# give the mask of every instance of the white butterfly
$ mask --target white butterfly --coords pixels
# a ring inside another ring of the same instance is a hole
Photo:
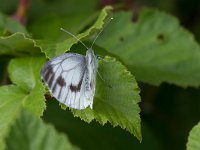
[[[96,73],[98,65],[98,63],[93,51],[90,47],[86,52],[86,56],[74,53],[66,53],[57,57],[54,58],[47,62],[44,67],[41,71],[41,75],[42,79],[48,87],[53,96],[60,102],[71,108],[80,109],[84,109],[89,106],[90,106],[91,109],[93,105],[93,99],[95,94],[96,78]]]
[[[94,40],[92,44],[91,48],[89,48],[79,39],[71,33],[61,28],[63,31],[69,34],[75,38],[84,45],[87,49],[86,56],[74,53],[66,53],[56,57],[48,61],[45,65],[41,71],[41,75],[42,79],[45,83],[49,89],[52,95],[61,103],[62,103],[71,108],[82,110],[89,106],[92,110],[93,106],[93,101],[95,93],[96,81],[96,74],[98,66],[98,60],[95,55],[92,49],[92,47],[97,38],[103,30],[105,28],[102,28]]]
[[[100,31],[94,40],[90,48],[89,48],[79,39],[71,33],[61,28],[61,30],[67,33],[72,36],[84,45],[87,49],[86,56],[74,53],[66,53],[56,57],[48,61],[45,65],[41,71],[41,77],[49,89],[49,90],[54,97],[61,103],[62,103],[71,108],[82,110],[89,106],[92,110],[93,106],[93,101],[95,93],[96,81],[96,74],[98,66],[98,60],[94,53],[92,49],[92,47],[98,37],[101,33],[105,27],[100,30]]]

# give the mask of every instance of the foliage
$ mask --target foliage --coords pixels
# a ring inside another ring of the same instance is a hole
[[[115,18],[99,41],[96,41],[98,45],[105,48],[112,54],[120,59],[129,68],[139,81],[141,81],[156,85],[158,85],[164,81],[169,83],[173,83],[183,87],[190,86],[199,86],[200,84],[199,80],[200,76],[200,72],[198,71],[200,66],[200,46],[196,42],[191,34],[180,26],[176,18],[159,11],[153,10],[148,10],[144,9],[140,14],[137,21],[133,23],[131,21],[131,13],[124,13],[126,12],[116,13]],[[123,26],[123,30],[119,30],[119,26]]]
[[[18,58],[12,59],[9,65],[10,78],[13,83],[14,84],[2,86],[0,88],[0,106],[1,118],[0,116],[1,124],[0,145],[0,149],[3,149],[4,145],[3,140],[7,134],[11,125],[12,125],[15,120],[19,115],[22,109],[25,108],[29,110],[34,114],[38,116],[41,116],[45,108],[45,99],[43,95],[45,92],[44,87],[39,79],[39,75],[38,71],[41,67],[41,65],[44,61],[44,59],[39,57],[30,58],[26,57],[28,58]]]
[[[84,110],[78,111],[80,110],[72,110],[75,116],[78,116],[85,121],[90,122],[95,119],[102,124],[104,124],[108,121],[114,126],[118,125],[123,128],[128,130],[129,132],[133,134],[140,140],[142,139],[141,134],[140,119],[139,114],[140,110],[137,104],[140,100],[139,94],[139,90],[135,80],[131,74],[122,64],[118,62],[114,59],[107,57],[105,61],[106,63],[99,62],[100,66],[99,67],[99,72],[103,75],[102,78],[106,81],[102,83],[101,79],[97,80],[97,93],[95,96],[94,105],[94,109],[90,109],[88,108]],[[125,93],[123,89],[127,89]],[[112,71],[115,70],[115,72]]]
[[[82,149],[122,149],[121,145],[126,145],[128,150],[134,147],[138,149],[163,149],[169,149],[173,139],[168,133],[175,134],[176,144],[173,148],[182,149],[185,145],[188,133],[195,121],[199,121],[199,115],[195,118],[193,114],[198,114],[198,108],[194,100],[200,97],[196,89],[200,84],[200,48],[192,33],[185,29],[176,18],[162,11],[150,8],[140,9],[134,7],[134,13],[121,9],[122,5],[105,6],[101,10],[98,1],[88,0],[84,1],[78,0],[43,1],[37,0],[29,2],[29,10],[25,3],[20,3],[17,11],[17,1],[11,0],[13,5],[0,6],[0,56],[1,60],[0,91],[0,149],[56,149],[79,149],[70,142],[76,144]],[[67,108],[63,111],[48,92],[40,77],[40,70],[47,60],[64,53],[70,51],[85,55],[86,48],[73,37],[67,35],[60,31],[61,26],[73,33],[89,47],[100,30],[105,28],[93,46],[95,54],[101,54],[103,59],[99,63],[96,90],[93,109],[77,110]],[[200,144],[198,140],[199,124],[192,129],[188,138],[187,149],[197,149]],[[173,132],[177,127],[165,122],[177,120],[182,123],[180,131]],[[132,143],[132,134],[141,142],[140,147],[137,142]],[[166,7],[157,2],[157,6],[170,12],[170,8]],[[122,132],[118,129],[123,128],[131,134]],[[56,127],[46,124],[43,120],[50,122]],[[20,22],[20,17],[28,22]],[[99,147],[96,141],[102,141]],[[28,11],[21,9],[26,6]],[[189,86],[194,88],[181,89]],[[164,132],[161,127],[167,127]],[[86,137],[87,131],[91,137]],[[62,131],[61,135],[55,130]],[[7,2],[0,0],[1,4]],[[109,23],[111,17],[115,18]],[[187,123],[184,125],[183,117]],[[81,122],[78,118],[88,123]],[[141,118],[144,119],[141,126]],[[198,33],[197,27],[194,32]],[[97,121],[101,126],[93,121]],[[69,135],[69,141],[66,135]],[[128,6],[130,2],[124,6]],[[85,131],[81,129],[85,127]]]
[[[200,124],[199,123],[195,126],[194,126],[190,133],[188,140],[187,147],[188,150],[196,150],[200,149],[199,136],[200,138]]]
[[[22,149],[25,150],[29,149],[46,150],[56,150],[54,149],[61,150],[78,150],[78,148],[71,145],[68,139],[64,134],[60,134],[56,132],[56,131],[52,125],[46,124],[40,119],[36,117],[28,111],[23,110],[20,115],[19,117],[13,125],[10,132],[9,136],[8,136],[6,141],[8,150]]]

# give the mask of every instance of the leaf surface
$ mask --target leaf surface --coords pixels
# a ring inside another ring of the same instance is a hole
[[[31,22],[28,27],[28,28],[31,32],[33,34],[34,38],[41,39],[46,39],[53,40],[54,42],[61,37],[65,37],[68,35],[63,34],[60,30],[61,27],[66,29],[74,34],[76,34],[81,31],[93,21],[97,15],[97,11],[96,7],[98,2],[93,0],[84,0],[86,1],[78,0],[59,0],[59,2],[55,0],[52,1],[47,3],[47,2],[39,0],[33,0],[35,1],[31,1],[30,9],[29,18]]]
[[[133,134],[140,140],[142,139],[141,132],[141,120],[139,115],[140,111],[138,104],[140,102],[139,89],[137,83],[135,79],[131,74],[120,62],[115,59],[110,57],[106,57],[106,62],[100,62],[98,70],[102,77],[106,81],[103,81],[99,78],[97,78],[96,93],[94,101],[93,109],[88,108],[84,110],[72,110],[73,114],[79,117],[86,122],[90,122],[95,119],[97,121],[101,124],[105,124],[106,122],[110,122],[114,126],[119,126]]]
[[[36,117],[32,114],[27,111],[23,111],[23,112],[20,116],[16,121],[12,127],[8,137],[6,138],[7,148],[9,150],[14,150],[18,149],[27,150],[35,150],[33,149],[42,150],[78,150],[78,148],[72,145],[66,136],[66,135],[57,132],[53,126],[49,124],[45,124],[42,120]]]
[[[140,14],[136,22],[132,22],[132,14],[129,12],[120,12],[115,14],[113,20],[101,36],[97,41],[97,45],[102,47],[108,51],[124,63],[136,78],[137,80],[149,83],[154,85],[158,85],[162,82],[174,83],[174,84],[185,87],[186,86],[200,86],[200,70],[199,72],[200,64],[200,48],[192,35],[186,30],[181,27],[178,22],[177,19],[163,12],[158,11],[149,9],[144,9]]]
[[[4,149],[5,148],[4,141],[3,141],[8,132],[10,127],[18,116],[23,108],[27,109],[37,116],[41,116],[46,106],[45,105],[45,99],[44,95],[45,91],[44,87],[40,80],[39,75],[39,69],[44,62],[44,58],[39,58],[33,57],[35,58],[17,58],[12,60],[9,65],[9,71],[11,80],[15,84],[3,86],[0,87],[0,114],[1,112],[0,121],[1,122],[0,127],[1,132],[0,135],[0,149]]]
[[[0,55],[8,55],[21,56],[25,56],[30,55],[37,54],[41,52],[39,48],[35,46],[35,41],[32,39],[27,37],[24,33],[18,32],[9,36],[1,37],[0,38]]]
[[[200,134],[200,123],[197,124],[197,125],[193,127],[193,128],[190,132],[188,139],[187,148],[187,150],[199,150],[200,148],[200,138],[199,140]]]
[[[26,29],[18,22],[8,16],[4,15],[5,14],[0,13],[0,36],[5,34],[6,32],[13,33],[18,32],[27,33]]]
[[[39,40],[41,41],[36,41],[36,45],[41,48],[42,52],[44,52],[45,53],[47,58],[51,58],[62,54],[66,52],[67,51],[69,51],[72,46],[73,45],[78,42],[74,37],[70,37],[65,40],[57,41],[53,42],[46,40],[47,41]],[[101,29],[102,27],[105,23],[104,21],[105,21],[111,9],[112,8],[108,6],[103,9],[99,15],[99,16],[95,23],[88,29],[82,33],[78,34],[77,37],[78,39],[82,39],[87,37],[91,35],[94,32]],[[65,32],[64,34],[66,34]]]

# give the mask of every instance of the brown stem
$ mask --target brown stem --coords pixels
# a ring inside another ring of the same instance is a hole
[[[26,18],[28,7],[30,0],[20,0],[16,13],[12,16],[15,20],[19,21],[21,24],[25,25],[26,23]]]
[[[117,0],[101,0],[101,2],[102,6],[111,5],[117,2],[115,1]]]

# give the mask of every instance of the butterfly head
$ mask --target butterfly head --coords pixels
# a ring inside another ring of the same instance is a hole
[[[92,48],[88,48],[87,52],[86,50],[86,55],[94,54],[94,52]]]

